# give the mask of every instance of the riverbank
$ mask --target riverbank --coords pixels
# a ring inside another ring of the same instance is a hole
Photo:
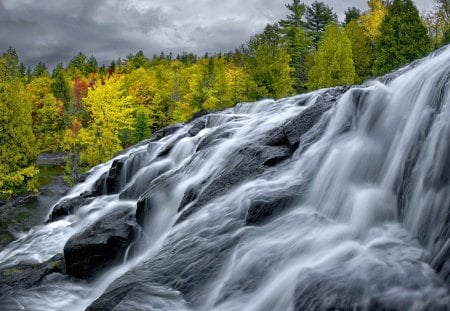
[[[60,163],[56,160],[53,163],[47,155],[49,162],[45,163],[50,165],[43,165],[44,163],[39,163],[39,168],[40,172],[38,177],[40,187],[38,193],[20,195],[6,202],[0,202],[0,250],[2,250],[6,245],[20,236],[34,226],[44,223],[52,206],[68,191],[69,187],[63,179],[64,171],[62,165],[52,165]]]

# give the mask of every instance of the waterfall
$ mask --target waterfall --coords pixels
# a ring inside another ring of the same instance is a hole
[[[322,310],[326,309],[399,310],[450,310],[450,48],[446,47],[427,57],[378,80],[368,81],[362,86],[329,88],[280,100],[264,100],[254,103],[242,103],[230,109],[200,116],[185,124],[180,124],[158,131],[149,139],[123,152],[111,160],[92,169],[85,181],[77,185],[55,205],[48,223],[34,228],[0,252],[0,273],[11,275],[26,266],[51,262],[55,257],[64,255],[68,273],[47,273],[31,284],[0,284],[0,310]],[[116,261],[97,263],[95,273],[74,261],[84,242],[92,231],[107,234],[121,225],[128,234],[111,256],[117,256]],[[71,262],[75,268],[69,273]]]

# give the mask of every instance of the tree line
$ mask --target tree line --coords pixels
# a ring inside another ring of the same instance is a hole
[[[201,110],[216,110],[230,107],[239,102],[252,101],[267,97],[279,98],[320,88],[359,83],[372,77],[384,74],[426,54],[432,50],[450,42],[450,0],[437,0],[436,9],[421,17],[412,0],[368,0],[369,9],[365,13],[353,7],[345,11],[345,20],[340,23],[332,8],[318,0],[307,6],[299,0],[294,0],[286,6],[288,13],[285,18],[266,27],[233,52],[199,56],[191,53],[154,55],[150,60],[141,51],[113,61],[107,66],[99,64],[94,56],[87,57],[81,51],[65,66],[59,63],[50,73],[43,62],[31,69],[24,66],[12,47],[0,56],[0,108],[2,112],[0,126],[0,198],[8,198],[15,194],[37,190],[36,178],[38,171],[34,164],[37,155],[42,152],[65,151],[70,155],[66,168],[68,179],[74,182],[81,172],[112,157],[117,152],[149,136],[152,131],[176,122],[185,122]]]

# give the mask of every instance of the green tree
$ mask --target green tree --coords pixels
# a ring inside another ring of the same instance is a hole
[[[345,13],[345,17],[344,24],[346,25],[351,22],[349,21],[355,20],[359,20],[361,13],[360,9],[359,9],[355,7],[349,7]]]
[[[68,81],[66,80],[66,76],[62,64],[58,64],[53,72],[52,76],[52,80],[51,89],[53,94],[56,99],[60,100],[64,103],[64,107],[66,111],[71,111],[71,100],[70,89]]]
[[[135,116],[134,123],[134,137],[135,143],[143,140],[149,137],[150,133],[150,131],[148,123],[147,118],[144,112],[140,111],[138,111]]]
[[[283,44],[287,51],[291,59],[290,63],[290,67],[293,68],[291,75],[294,82],[294,89],[299,93],[303,91],[307,79],[306,56],[309,52],[309,48],[311,44],[310,40],[304,29],[305,24],[303,20],[303,16],[307,7],[298,0],[294,0],[292,4],[287,4],[286,7],[290,12],[285,19],[279,22],[281,32],[283,36]]]
[[[337,22],[337,15],[333,12],[332,8],[328,6],[324,3],[320,1],[314,1],[311,5],[307,7],[305,16],[306,20],[306,28],[307,28],[314,47],[317,49],[324,30],[327,25],[333,22]]]
[[[411,0],[394,0],[392,4],[388,6],[388,11],[380,27],[380,36],[376,42],[375,50],[376,56],[373,73],[376,75],[381,75],[408,63],[423,56],[430,51],[431,42],[427,34],[427,29],[424,23],[420,17],[417,9]]]
[[[40,62],[35,66],[33,73],[33,75],[34,77],[49,76],[49,73],[45,64],[46,63]]]
[[[313,56],[313,65],[310,70],[308,75],[309,79],[309,85],[310,89],[315,89],[340,85],[349,85],[354,83],[355,77],[355,69],[353,64],[352,55],[351,43],[342,29],[335,24],[330,24],[325,28],[324,37],[319,46],[318,50]]]
[[[356,77],[355,82],[361,82],[367,78],[371,75],[373,60],[372,56],[373,56],[370,39],[367,34],[364,30],[363,26],[356,20],[351,20],[345,27],[345,32],[351,43],[352,51],[353,62],[355,67]]]
[[[9,81],[14,79],[20,77],[19,63],[19,59],[15,49],[13,47],[9,47],[7,51],[3,53],[1,57],[2,61],[1,73],[4,80]]]
[[[269,97],[280,98],[291,94],[293,82],[291,75],[290,58],[288,53],[281,43],[280,31],[277,25],[267,25],[263,33],[252,37],[248,43],[247,50],[246,70],[251,78],[256,84],[258,88],[256,98]]]

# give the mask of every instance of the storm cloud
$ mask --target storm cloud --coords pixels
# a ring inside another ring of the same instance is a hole
[[[262,30],[266,24],[276,22],[288,13],[284,6],[290,0],[155,0],[149,1],[139,0],[0,0],[0,52],[5,50],[10,46],[14,46],[25,65],[33,65],[42,60],[50,68],[60,62],[67,63],[79,50],[89,56],[94,55],[100,63],[108,63],[113,59],[143,50],[145,55],[149,56],[162,51],[176,54],[184,51],[202,54],[206,52],[226,52],[238,47],[252,35]],[[332,6],[341,18],[346,8],[350,6],[356,6],[366,10],[366,0],[326,0],[325,2]],[[423,11],[431,8],[433,0],[416,0],[419,9]]]

